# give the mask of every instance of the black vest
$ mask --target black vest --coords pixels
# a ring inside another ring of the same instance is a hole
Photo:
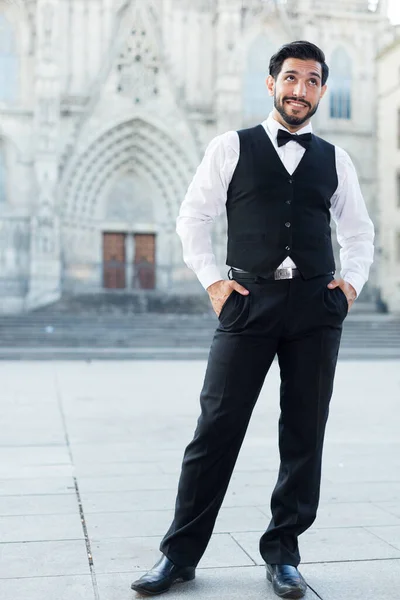
[[[314,135],[310,147],[305,153],[299,165],[292,175],[287,172],[263,126],[259,126],[239,131],[240,157],[227,193],[228,245],[227,264],[260,275],[269,276],[289,255],[306,279],[335,271],[330,224],[330,201],[338,186],[334,146]]]

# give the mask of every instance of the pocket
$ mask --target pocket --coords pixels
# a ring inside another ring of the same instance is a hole
[[[347,298],[345,294],[342,289],[339,286],[335,289],[339,290],[339,294],[342,298],[342,300],[344,303],[345,310],[346,312],[346,316],[348,313],[349,307]]]
[[[225,331],[241,331],[244,327],[246,325],[250,306],[249,304],[250,300],[249,295],[244,296],[234,290],[228,297],[223,305],[218,318],[221,328]]]
[[[238,293],[234,290],[232,290],[232,291],[225,301],[218,316],[218,319],[221,320],[221,318],[226,308],[229,304],[232,299],[232,297]]]
[[[348,306],[347,299],[343,291],[338,287],[331,289],[324,285],[323,300],[326,310],[337,318],[339,318],[341,322],[346,318],[348,311]]]

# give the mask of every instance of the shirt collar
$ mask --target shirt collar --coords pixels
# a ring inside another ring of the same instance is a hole
[[[278,130],[281,129],[286,131],[290,131],[282,125],[273,117],[273,113],[271,112],[266,120],[262,124],[264,127],[270,134],[273,140],[277,139]],[[297,131],[296,134],[312,133],[313,131],[311,122]]]

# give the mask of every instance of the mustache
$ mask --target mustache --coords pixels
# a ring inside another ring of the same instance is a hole
[[[284,99],[283,97],[283,102],[286,101],[292,101],[303,104],[311,109],[311,104],[304,100],[301,100],[297,98],[291,97],[285,97]]]

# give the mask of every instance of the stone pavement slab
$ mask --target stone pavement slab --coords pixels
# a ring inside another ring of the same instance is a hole
[[[308,582],[318,593],[323,600],[398,600],[399,594],[400,560],[378,560],[378,561],[313,564],[303,565],[302,572]]]
[[[175,503],[176,493],[176,489],[170,489],[168,490],[149,490],[127,491],[112,492],[92,493],[82,493],[81,496],[84,507],[85,514],[101,512],[122,512],[137,511],[145,509],[148,510],[160,510],[173,509]]]
[[[313,527],[322,528],[334,528],[372,526],[400,525],[400,519],[372,503],[364,502],[342,503],[338,502],[329,504],[327,503],[320,505],[316,521]],[[269,508],[264,511],[269,515]],[[265,508],[259,507],[263,512]]]
[[[74,481],[72,477],[56,477],[42,478],[30,477],[21,479],[15,478],[0,479],[0,496],[15,495],[22,495],[48,494],[52,495],[59,494],[69,494],[75,491]]]
[[[383,539],[379,539],[374,533],[362,528],[352,528],[322,529],[312,529],[306,532],[301,536],[299,545],[303,564],[308,562],[317,563],[322,562],[364,560],[400,558],[400,550]],[[263,531],[257,532],[232,532],[232,536],[258,565],[262,565],[263,561],[258,550],[259,540]]]
[[[76,477],[93,557],[92,575],[98,586],[97,600],[135,599],[129,583],[155,562],[161,538],[170,524],[184,448],[191,438],[199,412],[199,393],[204,376],[204,361],[152,362],[33,363],[2,363],[2,399],[0,410],[5,433],[0,435],[0,553],[3,560],[0,583],[0,600],[18,600],[25,597],[64,600],[94,599],[85,542],[74,481]],[[383,362],[339,362],[326,439],[320,512],[313,528],[301,537],[302,569],[323,600],[396,599],[400,557],[400,443],[398,434],[400,373],[397,362]],[[258,402],[222,508],[217,520],[214,536],[200,564],[197,581],[171,591],[169,599],[180,596],[229,600],[237,598],[276,599],[265,580],[265,568],[253,565],[261,562],[257,544],[270,519],[269,501],[278,471],[277,424],[279,413],[279,366],[274,363]],[[310,591],[307,598],[316,599]]]
[[[42,515],[14,516],[0,517],[0,536],[1,542],[17,542],[40,541],[79,539],[83,539],[83,532],[80,520],[79,513],[74,514],[60,515]]]
[[[356,460],[350,461],[346,464],[329,465],[329,464],[324,465],[324,476],[334,483],[345,483],[352,484],[356,482],[376,483],[377,482],[399,482],[400,464],[396,464],[396,458],[389,452],[373,458],[374,459],[363,458],[361,454]],[[376,465],[380,465],[378,469]]]
[[[212,569],[198,569],[196,579],[193,581],[175,585],[165,597],[169,600],[184,600],[184,598],[195,600],[241,600],[245,599],[254,600],[276,600],[277,596],[273,593],[271,584],[266,581],[265,567],[243,567]],[[133,580],[139,577],[142,573],[120,573],[118,574],[97,575],[97,582],[100,600],[119,600],[123,598],[129,600],[139,600],[140,596],[129,590]],[[317,596],[309,588],[304,600],[317,600]]]
[[[228,507],[235,507],[256,506],[265,507],[266,504],[269,504],[270,498],[276,482],[277,477],[277,473],[273,473],[269,478],[267,473],[263,480],[270,480],[269,485],[247,486],[237,486],[239,485],[230,486],[226,494],[224,501],[223,506]],[[266,508],[267,512],[269,516],[269,508]]]
[[[396,549],[400,549],[400,526],[392,526],[390,527],[368,527],[367,530],[374,534],[374,535],[388,543]]]
[[[165,510],[174,508],[176,495],[177,477],[173,488],[158,490],[112,491],[87,493],[83,491],[81,495],[85,513],[104,512],[121,512],[137,510]],[[269,501],[275,482],[275,476],[274,481],[270,486],[252,486],[229,488],[223,503],[223,507],[248,507],[262,505]],[[382,515],[381,519],[370,519],[371,524],[387,524],[391,522],[400,522],[397,518],[376,507],[371,507],[370,512]],[[333,509],[334,514],[338,513],[340,509]]]
[[[137,476],[129,474],[121,475],[112,475],[101,477],[95,477],[79,476],[79,488],[82,494],[86,494],[102,492],[120,492],[137,491],[174,490],[176,493],[177,481],[176,475],[170,475],[159,473],[147,474]]]
[[[15,515],[51,515],[78,514],[79,510],[76,494],[72,493],[67,494],[49,495],[29,495],[7,496],[0,496],[0,517]]]
[[[400,518],[400,503],[396,502],[376,502],[376,505],[390,514]]]
[[[175,443],[177,447],[166,447],[162,444],[155,446],[154,442],[157,438],[157,435],[152,438],[149,432],[149,439],[153,439],[152,445],[143,444],[138,441],[134,443],[109,443],[98,441],[97,443],[85,444],[71,444],[74,464],[79,466],[91,463],[133,463],[137,462],[144,463],[156,463],[161,462],[165,463],[182,461],[184,449],[182,446],[183,435],[180,443]],[[187,440],[190,441],[190,435]]]
[[[90,574],[85,542],[83,540],[75,541],[38,542],[18,543],[0,543],[0,578],[18,578],[52,576]]]
[[[0,447],[0,464],[11,463],[15,466],[20,465],[40,466],[57,465],[70,465],[71,462],[68,450],[64,442],[63,446],[51,444],[39,446],[29,446],[22,445],[19,447]]]
[[[126,512],[104,513],[94,513],[85,515],[86,523],[89,535],[91,539],[96,541],[109,538],[141,537],[156,536],[164,535],[172,520],[173,516],[173,510],[167,511],[142,511]]]
[[[91,576],[64,576],[62,577],[43,577],[8,579],[4,579],[0,580],[0,596],[1,600],[20,600],[24,599],[37,600],[97,600],[93,588]]]
[[[157,462],[137,462],[133,460],[130,462],[112,462],[106,463],[102,462],[78,463],[74,462],[74,473],[78,478],[97,477],[113,477],[127,475],[134,476],[141,479],[141,476],[152,476],[156,482],[155,476],[163,473]]]
[[[119,540],[102,540],[92,543],[92,553],[97,573],[127,572],[131,573],[135,571],[144,572],[157,561],[160,555],[158,539],[149,537],[143,538],[136,538],[132,537]],[[230,534],[214,534],[212,539],[199,565],[202,568],[213,568],[253,566],[254,562]]]
[[[173,517],[173,510],[151,511],[112,512],[104,513],[85,513],[86,524],[91,538],[97,540],[112,538],[163,536],[167,530]],[[219,533],[227,533],[237,531],[244,531],[259,530],[267,527],[270,518],[256,507],[227,507],[221,509],[217,519],[214,532]]]
[[[74,471],[72,464],[56,465],[45,465],[39,466],[25,465],[21,465],[10,463],[0,465],[0,479],[21,479],[25,478],[30,479],[44,479],[53,477],[56,478],[72,476]]]
[[[2,412],[2,430],[0,438],[2,446],[23,446],[27,448],[39,445],[46,445],[52,446],[65,443],[65,434],[58,406],[49,407],[48,405],[41,406],[37,404],[32,412],[33,406],[23,411],[13,412],[4,406],[4,412]],[[33,399],[29,399],[29,403],[33,403]],[[7,414],[3,419],[3,416],[7,409]]]
[[[321,490],[321,503],[346,502],[373,502],[385,510],[390,505],[400,507],[400,481],[390,482],[354,482],[338,483],[326,482],[325,476]],[[397,516],[400,516],[400,511]]]
[[[215,532],[255,531],[262,530],[267,528],[270,518],[270,517],[256,507],[222,507],[217,518],[215,528]]]

